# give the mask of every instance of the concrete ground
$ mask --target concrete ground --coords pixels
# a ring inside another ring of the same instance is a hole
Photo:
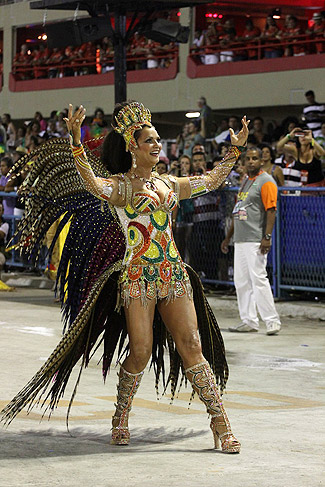
[[[70,434],[66,431],[65,420],[66,408],[78,370],[74,373],[65,397],[49,422],[45,419],[40,423],[41,411],[35,408],[28,417],[24,412],[6,429],[0,429],[0,487],[78,487],[98,486],[105,487],[140,486],[271,487],[275,486],[314,487],[324,485],[325,407],[324,361],[325,323],[318,318],[284,317],[282,330],[279,336],[266,336],[263,326],[258,334],[241,335],[227,332],[228,326],[238,323],[236,306],[220,305],[211,298],[224,337],[230,369],[230,378],[224,402],[230,418],[234,432],[243,445],[240,455],[226,455],[214,450],[208,419],[202,404],[196,398],[188,410],[189,390],[183,388],[174,404],[170,406],[168,396],[156,401],[153,372],[148,369],[135,401],[130,420],[131,428],[131,444],[126,447],[110,446],[110,418],[113,412],[117,368],[113,370],[104,385],[102,381],[100,368],[95,357],[88,369],[84,371],[70,418]],[[61,329],[59,305],[55,304],[51,290],[26,289],[0,294],[0,325],[1,329],[0,406],[4,406],[33,375],[50,353],[60,338]]]

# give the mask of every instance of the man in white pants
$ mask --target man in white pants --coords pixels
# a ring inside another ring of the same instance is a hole
[[[257,332],[259,328],[259,322],[257,310],[265,323],[267,335],[275,335],[280,331],[281,327],[279,316],[275,308],[274,301],[266,270],[267,255],[271,247],[271,236],[276,217],[277,187],[273,178],[262,170],[261,150],[254,147],[247,150],[245,157],[245,164],[247,175],[243,182],[238,194],[238,199],[233,211],[233,221],[221,246],[222,252],[227,253],[230,240],[234,235],[235,256],[234,261],[234,279],[241,322],[238,326],[229,328],[233,332]]]

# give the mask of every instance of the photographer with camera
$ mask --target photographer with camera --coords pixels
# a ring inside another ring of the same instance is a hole
[[[296,127],[278,142],[276,150],[281,151],[287,142],[292,140],[296,141],[298,156],[294,166],[294,169],[301,171],[301,180],[302,186],[325,186],[325,182],[322,168],[321,159],[325,154],[325,150],[313,137],[311,129]]]

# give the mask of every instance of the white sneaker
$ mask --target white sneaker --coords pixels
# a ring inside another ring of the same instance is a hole
[[[269,335],[273,335],[278,334],[281,329],[281,324],[278,322],[274,321],[266,324],[266,334]]]
[[[237,332],[241,333],[248,332],[258,332],[258,329],[254,328],[249,325],[245,323],[240,323],[238,326],[234,327],[230,327],[227,329],[231,332]]]

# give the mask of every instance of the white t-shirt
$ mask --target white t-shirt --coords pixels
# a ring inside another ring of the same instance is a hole
[[[9,228],[9,224],[5,222],[1,224],[0,225],[0,231],[4,233],[5,234],[4,241],[6,244],[6,238],[8,234]]]
[[[195,38],[193,41],[193,45],[194,45],[198,48],[203,46],[204,40],[204,36],[202,33],[201,36],[199,38]]]
[[[217,144],[224,142],[229,135],[229,129],[226,130],[222,132],[218,135],[214,139]]]
[[[215,142],[218,144],[222,143],[223,142],[230,142],[230,133],[228,128],[227,130],[226,130],[222,132],[214,138]],[[239,130],[235,131],[236,136],[239,132]]]

